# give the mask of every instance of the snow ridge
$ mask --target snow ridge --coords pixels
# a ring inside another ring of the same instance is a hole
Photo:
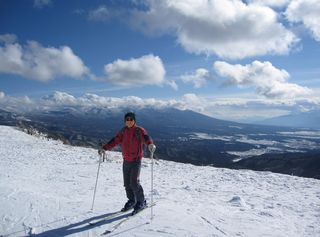
[[[150,213],[146,211],[129,220],[112,234],[123,236],[293,236],[320,236],[320,180],[277,174],[268,172],[240,171],[210,167],[202,167],[166,161],[157,161],[154,167],[154,200],[158,203],[154,208],[154,218],[149,225]],[[112,214],[120,209],[126,200],[122,182],[122,161],[121,154],[117,152],[108,152],[108,162],[102,162],[94,211],[90,211],[98,163],[97,151],[89,148],[67,146],[58,141],[42,139],[24,133],[12,127],[0,126],[0,236],[98,236],[124,218],[127,214],[108,219],[96,226],[89,226],[89,222]],[[151,165],[149,159],[144,159],[141,175],[141,182],[145,190],[146,197],[150,201],[150,177]]]

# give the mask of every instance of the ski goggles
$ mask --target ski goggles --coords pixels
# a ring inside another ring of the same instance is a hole
[[[130,117],[128,117],[124,120],[127,121],[134,121],[134,119]]]

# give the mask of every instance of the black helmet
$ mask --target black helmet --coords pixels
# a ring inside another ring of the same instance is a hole
[[[131,118],[135,121],[136,121],[135,114],[134,112],[127,112],[124,117],[125,122],[127,118]]]

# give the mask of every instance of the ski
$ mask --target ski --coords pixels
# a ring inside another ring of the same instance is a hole
[[[128,216],[114,225],[109,229],[102,233],[101,236],[110,234],[111,233],[118,229],[121,225],[129,220],[133,217],[147,209],[152,207],[156,205],[155,204],[154,202],[153,204],[142,209],[138,212],[134,214],[132,214]]]
[[[101,219],[93,221],[88,222],[88,225],[93,226],[104,222],[112,219],[121,215],[122,214],[126,212],[119,211],[117,212],[116,212]]]

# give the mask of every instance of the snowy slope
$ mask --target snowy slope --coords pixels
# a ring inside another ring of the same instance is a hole
[[[108,236],[267,236],[320,236],[320,180],[302,178],[263,172],[239,171],[209,167],[200,167],[159,160],[154,166],[154,199],[157,203],[154,209],[154,218],[150,224],[146,224],[150,219],[150,210],[141,213],[126,222]],[[0,126],[0,236],[73,236],[98,236],[120,221],[122,217],[116,218],[93,227],[88,225],[88,221],[119,210],[126,200],[122,182],[122,166],[121,153],[109,152],[109,161],[101,165],[98,187],[94,211],[90,212],[98,164],[97,150],[67,146],[59,142],[31,136],[10,127]],[[149,159],[144,159],[141,177],[147,199],[150,200],[150,175],[151,167]]]

